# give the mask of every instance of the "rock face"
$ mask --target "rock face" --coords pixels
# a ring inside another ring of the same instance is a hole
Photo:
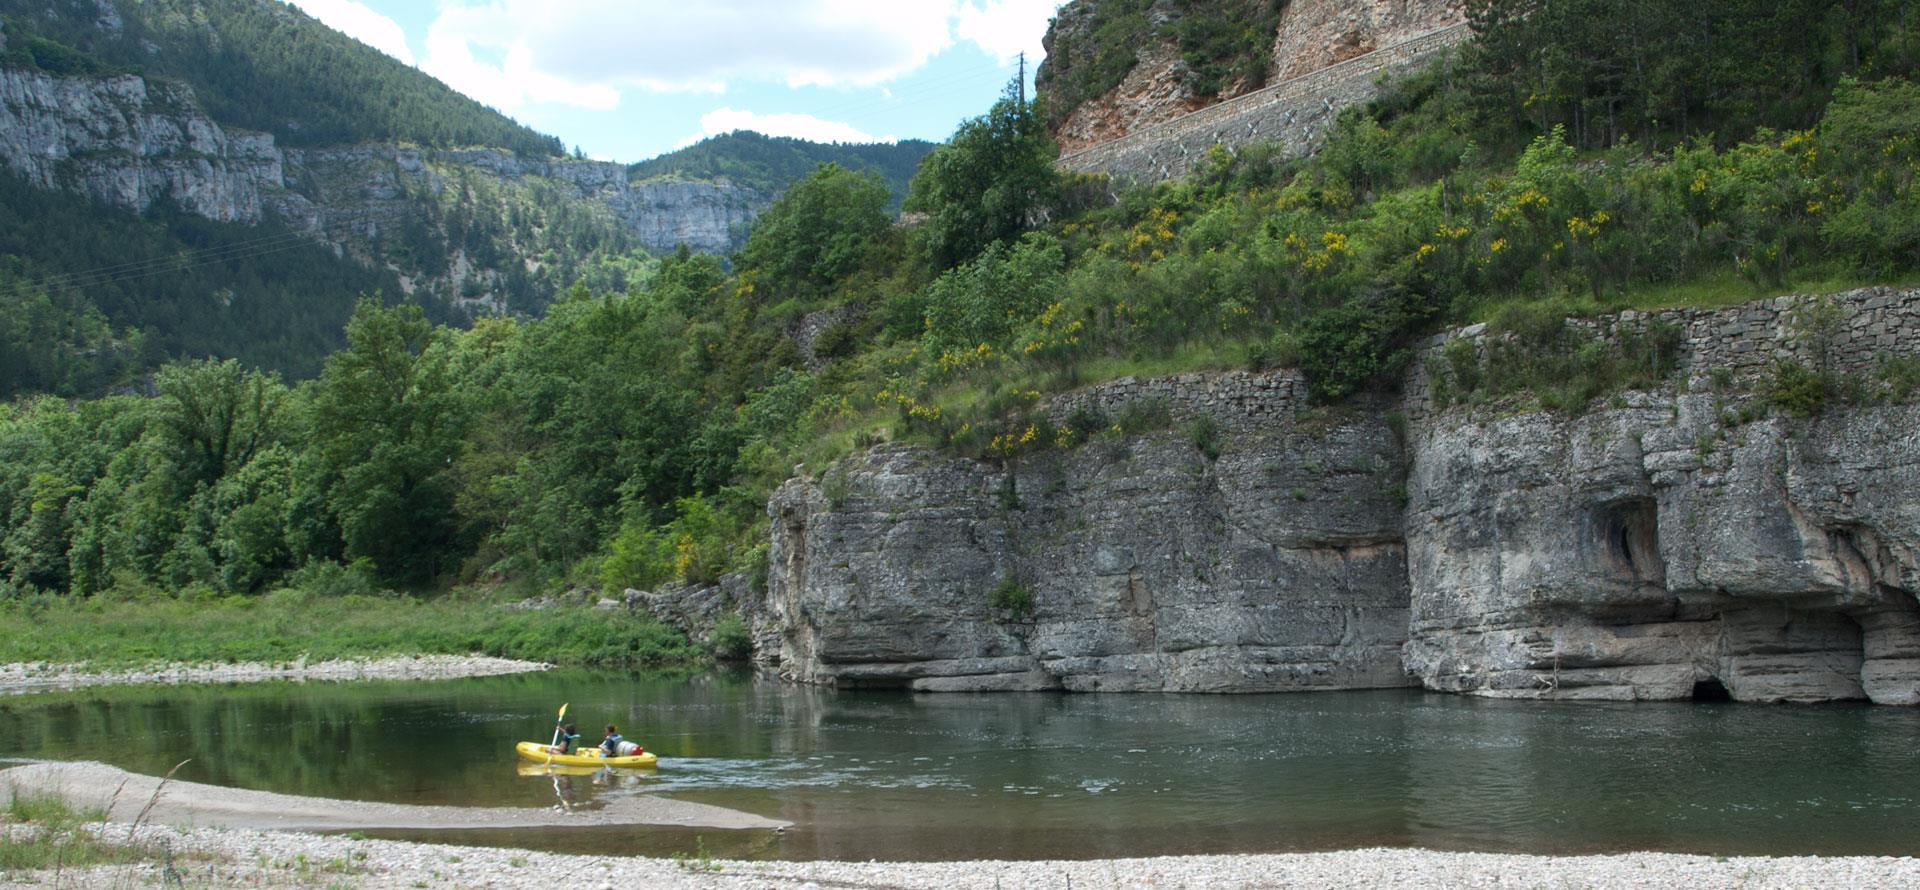
[[[783,631],[778,661],[787,676],[809,682],[947,690],[1062,688],[1081,691],[1262,691],[1406,686],[1397,653],[1405,635],[1407,598],[1397,490],[1398,444],[1378,412],[1310,424],[1300,416],[1302,389],[1296,376],[1236,374],[1111,383],[1053,407],[1057,425],[1075,411],[1117,417],[1131,410],[1165,411],[1165,429],[1000,466],[885,445],[836,467],[819,479],[791,480],[772,499],[773,536],[766,613]],[[1030,593],[1031,609],[995,608],[992,594],[1003,587]]]
[[[1800,322],[1811,300],[1788,298],[1729,309],[1631,313],[1589,324],[1600,337],[1662,325],[1678,332],[1680,367],[1663,389],[1622,394],[1580,416],[1439,405],[1424,361],[1411,372],[1401,399],[1336,411],[1308,408],[1292,373],[1196,375],[1109,383],[1061,398],[1047,409],[1052,426],[1125,416],[1162,418],[1137,434],[1102,433],[1084,444],[1001,464],[885,444],[783,486],[771,500],[771,567],[764,595],[736,589],[727,596],[756,629],[758,659],[796,681],[925,690],[1268,691],[1423,685],[1433,689],[1501,697],[1803,701],[1867,698],[1883,704],[1920,704],[1920,405],[1885,398],[1835,402],[1814,418],[1770,417],[1757,406],[1782,355],[1868,381],[1889,356],[1920,362],[1920,290],[1871,289],[1834,297],[1841,321],[1816,338]],[[995,608],[995,592],[1031,595],[1031,609]]]
[[[256,223],[262,214],[261,190],[280,186],[283,160],[270,135],[227,131],[201,113],[191,90],[183,85],[154,83],[133,75],[93,78],[57,77],[35,71],[0,67],[0,161],[39,188],[76,191],[106,203],[142,211],[164,198],[190,212],[222,222]]]
[[[350,250],[360,247],[347,236],[369,236],[401,224],[412,192],[444,190],[451,174],[461,171],[511,184],[536,181],[558,199],[580,202],[588,213],[605,213],[633,233],[644,247],[664,253],[684,244],[698,251],[725,252],[737,246],[746,225],[773,197],[721,182],[631,181],[620,164],[561,158],[532,158],[497,149],[431,150],[410,146],[374,144],[282,151],[269,134],[226,129],[205,114],[188,86],[134,76],[57,76],[34,70],[0,67],[0,163],[38,187],[77,192],[138,213],[164,198],[188,212],[222,222],[257,224],[269,209],[298,228]]]
[[[1629,396],[1619,405],[1571,419],[1537,413],[1497,418],[1435,410],[1412,398],[1414,460],[1407,521],[1413,603],[1407,666],[1431,688],[1511,697],[1665,699],[1724,693],[1742,701],[1814,701],[1867,697],[1881,703],[1920,704],[1920,409],[1910,404],[1838,406],[1815,418],[1741,421],[1776,354],[1821,361],[1795,340],[1793,302],[1782,300],[1726,311],[1664,314],[1686,331],[1685,386]],[[1849,317],[1826,350],[1838,371],[1865,380],[1881,354],[1914,351],[1920,331],[1920,292],[1866,291],[1840,301]]]
[[[1234,83],[1212,96],[1198,96],[1185,84],[1186,67],[1174,39],[1156,39],[1137,49],[1135,63],[1122,82],[1104,94],[1077,105],[1054,130],[1064,156],[1079,153],[1137,133],[1144,133],[1215,104],[1274,91],[1293,81],[1342,62],[1460,25],[1465,21],[1464,0],[1290,0],[1274,33],[1267,65],[1267,87],[1255,90],[1252,83]],[[1092,45],[1093,0],[1082,0],[1062,8],[1050,29],[1046,45]],[[1340,108],[1372,97],[1372,79],[1381,72],[1374,70],[1363,75],[1364,96],[1351,96],[1354,90],[1342,82],[1314,93]],[[1283,139],[1281,124],[1306,126],[1300,115],[1305,110],[1321,110],[1316,100],[1274,115],[1262,141]],[[1147,17],[1157,28],[1181,12],[1170,2],[1152,4]],[[1236,122],[1215,137],[1245,131],[1244,122]],[[1078,165],[1069,169],[1113,171],[1107,168]],[[1121,171],[1138,176],[1140,170]]]
[[[1358,3],[1339,0],[1291,0],[1284,12],[1272,46],[1274,80],[1288,80],[1465,21],[1464,0],[1374,0]]]

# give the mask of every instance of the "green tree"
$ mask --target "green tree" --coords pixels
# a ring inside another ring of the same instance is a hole
[[[1012,86],[986,115],[963,122],[951,139],[928,156],[910,184],[906,210],[928,214],[924,229],[931,254],[940,268],[952,268],[976,256],[990,244],[1010,241],[1041,220],[1060,193],[1060,180],[1052,164],[1059,152],[1033,104],[1019,101]]]
[[[384,581],[418,585],[451,569],[460,525],[453,510],[455,487],[452,467],[464,429],[465,415],[449,370],[449,347],[416,306],[384,307],[374,299],[362,299],[347,327],[348,348],[330,357],[314,389],[311,433],[328,512],[336,519],[345,559],[370,558]]]
[[[155,385],[160,393],[157,427],[177,466],[192,484],[211,484],[246,465],[254,456],[277,439],[282,412],[289,396],[285,386],[268,374],[248,369],[233,359],[222,361],[206,360],[166,366],[156,374]]]
[[[753,229],[739,257],[744,268],[756,271],[762,279],[809,292],[823,292],[861,266],[875,238],[891,225],[886,209],[889,198],[885,182],[875,173],[856,173],[828,162],[793,185],[754,221]]]

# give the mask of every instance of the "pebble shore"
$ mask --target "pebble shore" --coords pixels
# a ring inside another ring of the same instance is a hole
[[[0,666],[0,692],[22,692],[65,689],[109,685],[260,682],[273,680],[324,681],[379,679],[439,679],[486,676],[548,670],[551,664],[482,656],[424,655],[307,662],[305,658],[283,663],[196,664],[176,663],[130,670],[97,671],[84,664],[36,663],[11,663]]]
[[[1081,890],[1243,888],[1651,888],[1681,890],[1732,888],[1908,888],[1920,886],[1920,859],[1871,857],[1721,858],[1650,853],[1573,857],[1456,853],[1403,849],[1369,849],[1308,854],[1191,856],[1077,861],[999,861],[900,863],[745,861],[588,856],[245,830],[180,830],[153,825],[140,829],[138,840],[171,848],[185,887],[527,888],[732,888],[736,890],[845,890],[850,887],[895,890]],[[65,876],[63,886],[165,884],[161,865],[141,865]],[[0,887],[48,887],[47,876],[18,875]],[[126,835],[125,824],[105,828],[117,839]]]

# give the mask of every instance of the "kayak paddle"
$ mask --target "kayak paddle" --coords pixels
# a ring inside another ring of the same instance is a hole
[[[560,707],[556,719],[556,727],[554,733],[553,739],[549,746],[547,762],[551,765],[553,753],[552,749],[558,745],[559,738],[564,726],[564,716],[568,707],[568,703],[564,703]]]

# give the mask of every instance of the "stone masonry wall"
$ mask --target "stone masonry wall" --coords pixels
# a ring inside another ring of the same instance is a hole
[[[1258,142],[1282,143],[1289,154],[1311,154],[1341,109],[1373,99],[1381,77],[1418,65],[1471,37],[1470,27],[1460,23],[1222,102],[1167,122],[1137,130],[1117,139],[1061,157],[1058,167],[1069,172],[1106,173],[1115,179],[1150,183],[1179,178],[1194,168],[1214,145],[1237,147]]]

